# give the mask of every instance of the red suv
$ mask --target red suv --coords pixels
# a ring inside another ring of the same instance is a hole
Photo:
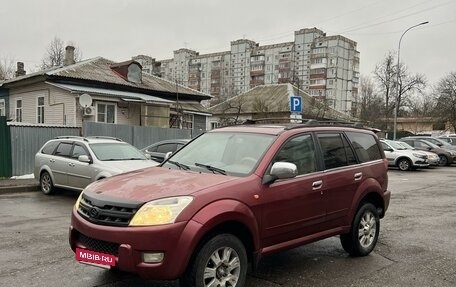
[[[163,279],[181,279],[183,286],[244,286],[248,264],[254,267],[263,256],[340,234],[342,247],[352,256],[365,256],[374,249],[379,235],[380,221],[389,205],[390,193],[387,189],[387,161],[376,135],[368,129],[340,126],[294,124],[296,125],[251,125],[228,127],[210,131],[193,140],[159,166],[118,175],[93,183],[82,192],[73,210],[69,236],[71,248],[75,251],[77,260],[84,263],[136,273],[144,278]]]

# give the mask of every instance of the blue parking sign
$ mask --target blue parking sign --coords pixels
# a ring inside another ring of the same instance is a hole
[[[302,111],[302,97],[298,96],[291,96],[290,99],[290,111],[292,112],[301,113]]]

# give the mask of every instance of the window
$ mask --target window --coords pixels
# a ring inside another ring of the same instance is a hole
[[[75,159],[77,159],[82,155],[87,155],[88,157],[88,154],[84,147],[78,144],[75,144],[73,149],[71,157]]]
[[[115,123],[116,121],[115,113],[116,113],[116,104],[99,103],[97,105],[97,122],[108,123]]]
[[[6,115],[5,110],[5,101],[4,99],[0,99],[0,116],[4,116]]]
[[[44,154],[53,154],[53,153],[55,149],[59,143],[58,141],[54,141],[47,143],[43,148],[41,152]]]
[[[219,123],[217,122],[211,122],[211,129],[215,129],[219,127]]]
[[[17,99],[16,102],[16,122],[22,122],[22,99]]]
[[[356,164],[357,162],[354,155],[353,151],[349,145],[347,141],[343,135],[339,134],[319,134],[318,137],[320,144],[322,152],[325,165],[325,169],[329,169],[351,165]]]
[[[289,162],[294,164],[297,166],[298,174],[305,174],[317,171],[317,168],[315,156],[315,150],[313,141],[311,135],[303,135],[293,138],[284,144],[273,161],[274,162]]]
[[[37,123],[44,123],[44,97],[38,97],[37,100]]]
[[[70,152],[73,144],[69,143],[61,142],[63,143],[60,143],[55,152],[55,155],[58,156],[68,157],[70,156]]]
[[[380,150],[375,139],[373,135],[361,133],[351,132],[346,133],[354,148],[360,162],[366,162],[376,160],[382,158]]]
[[[166,143],[168,144],[159,145],[157,148],[157,152],[163,153],[174,152],[177,150],[177,144],[175,143]]]

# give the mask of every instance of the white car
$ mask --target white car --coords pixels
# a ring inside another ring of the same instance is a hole
[[[107,137],[85,137],[63,136],[49,141],[39,150],[35,156],[34,176],[40,183],[41,191],[45,194],[52,194],[56,187],[74,190],[82,190],[88,185],[94,181],[129,171],[155,166],[159,164],[158,162],[151,160],[133,146],[119,139]]]
[[[401,171],[406,171],[418,168],[429,167],[428,157],[424,152],[418,151],[409,150],[402,145],[395,141],[387,140],[380,140],[386,156],[389,166],[393,166],[398,167]]]

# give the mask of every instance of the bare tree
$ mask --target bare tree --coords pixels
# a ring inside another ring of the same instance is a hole
[[[407,67],[403,64],[401,64],[400,70],[399,83],[396,82],[395,85],[396,94],[395,101],[398,107],[398,114],[400,113],[400,109],[403,103],[411,103],[408,101],[408,97],[416,93],[422,93],[424,88],[426,87],[426,80],[424,75],[418,74],[413,75],[409,73]],[[396,92],[399,88],[399,93]]]
[[[65,57],[65,45],[63,40],[56,36],[49,44],[43,57],[41,65],[41,69],[46,69],[51,67],[64,65],[63,64]],[[74,58],[76,62],[81,60],[82,54],[79,48],[72,41],[67,44],[75,47]]]
[[[453,131],[456,131],[456,72],[452,72],[446,76],[439,81],[435,90],[437,97],[436,111],[438,112],[440,119],[444,122],[448,122],[453,129]]]
[[[360,91],[359,95],[360,101],[359,105],[360,111],[359,117],[361,120],[373,123],[374,126],[380,126],[383,124],[381,118],[377,115],[384,114],[384,102],[382,97],[376,93],[374,84],[373,80],[369,77],[362,76],[360,83]]]
[[[386,128],[388,128],[388,119],[392,114],[393,109],[395,104],[391,105],[394,99],[393,93],[395,84],[396,73],[395,64],[395,57],[393,52],[389,52],[382,61],[382,62],[376,65],[374,72],[375,78],[378,84],[379,89],[383,97],[385,107],[384,112],[384,117],[386,121]]]
[[[240,117],[242,113],[243,109],[242,110],[243,107],[246,103],[246,97],[242,95],[239,95],[239,96],[231,98],[231,99],[224,102],[220,104],[221,105],[221,110],[222,114],[220,118],[220,122],[223,126],[226,125],[230,125],[237,124],[241,123]]]
[[[5,58],[0,58],[0,81],[13,78],[15,73],[14,61],[13,59]]]

